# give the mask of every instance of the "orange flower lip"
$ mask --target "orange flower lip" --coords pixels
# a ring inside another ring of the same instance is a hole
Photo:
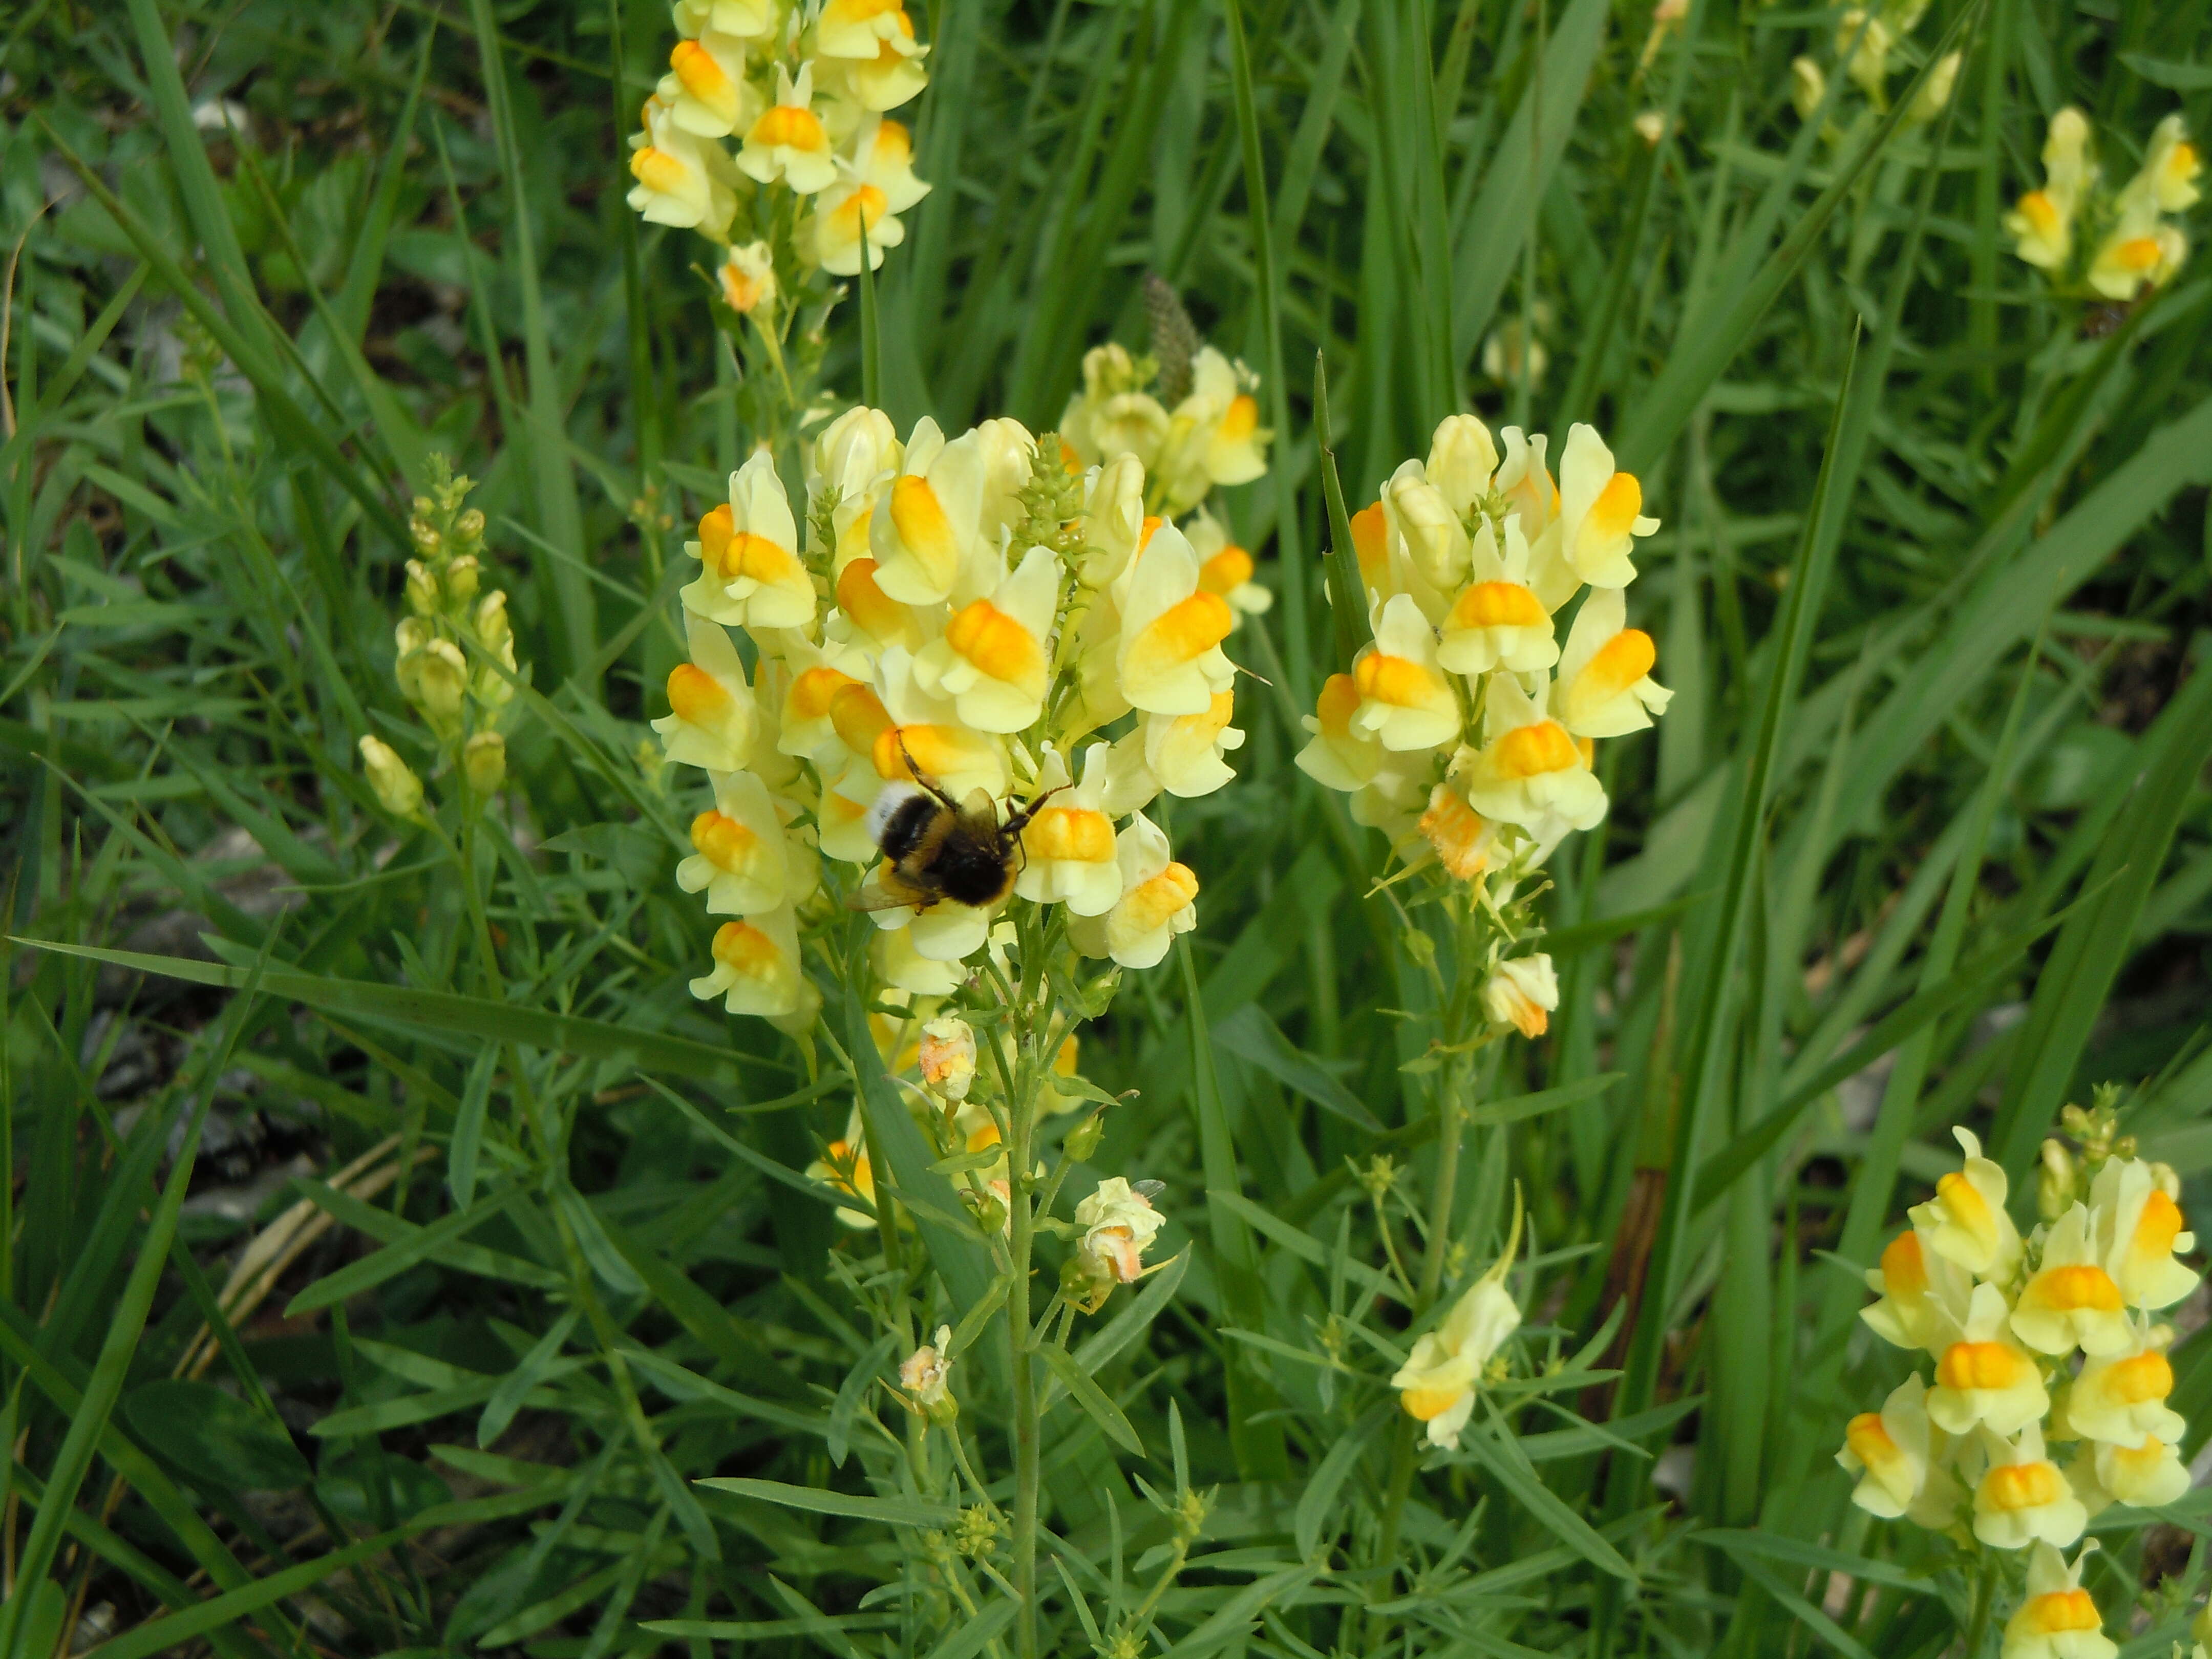
[[[763,112],[748,134],[748,141],[765,147],[812,150],[826,149],[829,142],[821,123],[811,110],[801,106],[778,104]]]
[[[1954,1390],[2001,1390],[2013,1386],[2020,1378],[2025,1367],[2021,1356],[2003,1343],[1961,1341],[1949,1345],[1936,1366],[1938,1385]]]
[[[1507,732],[1496,744],[1496,761],[1499,771],[1509,776],[1523,779],[1571,769],[1579,763],[1583,756],[1570,735],[1557,721],[1545,720]]]
[[[1993,1465],[1985,1475],[1982,1488],[1991,1506],[2008,1512],[2040,1508],[2057,1499],[2063,1486],[2057,1468],[2045,1461],[2024,1463]]]
[[[669,674],[666,691],[672,711],[682,720],[695,725],[704,725],[722,718],[732,706],[732,699],[712,675],[689,662],[678,664]]]
[[[1540,627],[1548,619],[1533,592],[1517,582],[1486,581],[1473,584],[1458,597],[1447,620],[1447,628],[1458,629],[1498,627]]]

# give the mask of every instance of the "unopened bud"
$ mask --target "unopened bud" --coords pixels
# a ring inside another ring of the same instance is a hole
[[[412,818],[419,816],[424,792],[420,779],[391,746],[372,734],[360,738],[359,748],[370,785],[385,809],[398,817]]]
[[[1954,51],[1939,60],[1929,72],[1927,80],[1911,106],[1907,119],[1917,124],[1927,124],[1939,115],[1950,101],[1961,62],[1963,53]]]
[[[507,598],[503,591],[495,590],[484,595],[476,608],[474,621],[478,639],[486,650],[497,655],[512,639],[512,628],[507,611]]]
[[[462,766],[470,787],[478,794],[489,796],[497,792],[505,780],[506,757],[504,738],[497,732],[487,731],[473,734],[463,746]]]
[[[453,533],[456,539],[465,544],[474,544],[481,541],[486,525],[484,515],[479,509],[469,508],[459,514],[453,522]]]
[[[1094,1156],[1103,1138],[1103,1113],[1095,1113],[1070,1131],[1063,1143],[1066,1156],[1078,1162],[1086,1162]]]
[[[419,560],[409,560],[406,565],[405,596],[409,607],[419,616],[430,616],[439,608],[441,597],[437,575]]]
[[[2073,1202],[2075,1185],[2075,1166],[2071,1155],[2058,1139],[2052,1138],[2044,1140],[2038,1176],[2037,1201],[2039,1213],[2045,1221],[2054,1221],[2065,1213]]]
[[[455,605],[465,605],[477,596],[480,582],[481,568],[480,562],[472,556],[465,556],[454,560],[447,568],[445,574],[445,590]]]
[[[410,525],[410,538],[416,549],[426,557],[436,556],[442,550],[443,541],[439,532],[426,519],[416,518]]]
[[[963,1020],[950,1016],[928,1020],[922,1027],[918,1054],[923,1083],[943,1099],[955,1102],[965,1099],[973,1080],[976,1064],[976,1043],[973,1030]]]
[[[1810,120],[1826,97],[1825,74],[1817,62],[1808,57],[1800,56],[1790,66],[1790,100],[1801,119]]]
[[[459,720],[467,685],[467,662],[459,649],[449,641],[434,640],[413,659],[418,704],[434,726],[449,726]]]

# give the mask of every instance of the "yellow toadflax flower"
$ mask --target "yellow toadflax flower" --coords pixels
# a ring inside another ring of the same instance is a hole
[[[1931,1248],[1972,1273],[1998,1279],[2008,1278],[2020,1260],[2022,1243],[2005,1208],[2009,1185],[2002,1167],[1983,1156],[1978,1138],[1962,1127],[1954,1133],[1966,1156],[1962,1170],[1944,1175],[1938,1182],[1936,1198],[1908,1212]]]
[[[2118,1645],[2102,1633],[2101,1619],[2090,1595],[2079,1583],[2081,1566],[2094,1540],[2091,1540],[2070,1566],[2050,1544],[2038,1544],[2029,1557],[2026,1601],[2005,1624],[2001,1659],[2117,1659]]]
[[[1865,1280],[1880,1299],[1862,1310],[1861,1318],[1882,1338],[1898,1346],[1923,1348],[1939,1357],[1953,1329],[1965,1319],[1972,1285],[1968,1275],[1954,1261],[1926,1247],[1919,1232],[1909,1230],[1898,1235],[1884,1250],[1878,1268],[1867,1271]]]
[[[2034,1358],[2010,1335],[2007,1301],[1993,1285],[1976,1285],[1966,1317],[1942,1350],[1928,1403],[1930,1418],[1948,1432],[1962,1436],[1979,1425],[1999,1436],[2010,1436],[2045,1415],[2051,1401]]]
[[[628,198],[629,205],[651,222],[696,229],[716,242],[726,242],[737,202],[732,185],[734,173],[729,156],[716,145],[676,125],[672,105],[657,95],[644,105],[641,133],[633,137],[629,168],[635,183]]]
[[[1910,1516],[1923,1526],[1942,1527],[1955,1516],[1964,1495],[1954,1476],[1938,1461],[1948,1439],[1927,1417],[1925,1385],[1917,1372],[1893,1390],[1879,1413],[1860,1413],[1847,1424],[1844,1446],[1836,1455],[1837,1464],[1857,1480],[1852,1495],[1853,1503],[1879,1517]]]
[[[2079,1540],[2087,1522],[2087,1510],[2063,1474],[2046,1455],[2041,1425],[2030,1421],[2011,1443],[1985,1436],[1991,1460],[1976,1489],[1973,1505],[1974,1536],[1994,1547],[2017,1550],[2033,1541],[2063,1549]]]
[[[1528,1038],[1542,1036],[1547,1028],[1548,1014],[1559,1006],[1559,988],[1552,961],[1548,955],[1540,953],[1498,963],[1482,988],[1481,997],[1486,1013],[1498,1025],[1511,1024]]]
[[[1407,1413],[1425,1425],[1427,1443],[1448,1450],[1456,1449],[1461,1434],[1471,1415],[1476,1389],[1501,1346],[1520,1325],[1522,1315],[1504,1282],[1517,1255],[1521,1216],[1516,1192],[1516,1212],[1507,1246],[1496,1262],[1458,1299],[1436,1328],[1419,1336],[1406,1362],[1390,1380]]]

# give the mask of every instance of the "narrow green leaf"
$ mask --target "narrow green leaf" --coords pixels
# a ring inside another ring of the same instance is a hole
[[[1123,1413],[1065,1350],[1048,1342],[1036,1352],[1074,1401],[1110,1438],[1133,1455],[1146,1455],[1142,1442]]]
[[[957,1519],[957,1511],[951,1506],[909,1498],[887,1498],[855,1494],[750,1478],[708,1478],[695,1483],[701,1486],[794,1510],[908,1527],[944,1527]]]

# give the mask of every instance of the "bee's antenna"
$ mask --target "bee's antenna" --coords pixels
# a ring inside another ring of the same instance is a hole
[[[1062,784],[1047,789],[1034,797],[1018,812],[1010,817],[1003,827],[1002,834],[1017,836],[1053,795],[1072,787],[1071,784]]]
[[[893,726],[893,733],[899,753],[915,784],[938,800],[949,810],[958,811],[958,805],[938,782],[924,774],[914,759],[905,740],[902,726]]]

